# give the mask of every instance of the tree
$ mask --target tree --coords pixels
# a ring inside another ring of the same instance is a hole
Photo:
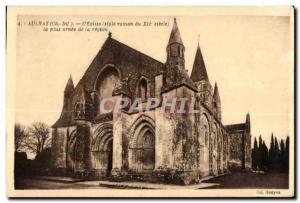
[[[51,141],[50,130],[47,124],[41,122],[37,122],[33,124],[32,125],[28,130],[28,134],[25,141],[25,147],[31,152],[37,155],[42,152],[45,148],[47,148],[51,146]]]
[[[285,165],[284,170],[285,172],[289,172],[289,153],[290,145],[289,136],[287,136],[285,144],[284,160],[284,167]]]
[[[271,140],[269,152],[269,169],[272,170],[273,170],[274,166],[274,160],[275,158],[274,153],[275,145],[274,136],[272,132],[271,139]]]
[[[268,171],[269,158],[268,155],[268,149],[264,141],[263,142],[262,147],[261,152],[262,150],[262,170],[264,171]]]
[[[15,124],[14,133],[15,150],[15,152],[20,152],[20,151],[24,145],[24,144],[27,134],[25,126],[22,125],[18,123]]]
[[[280,149],[279,160],[281,164],[280,165],[280,172],[284,172],[285,168],[284,158],[285,150],[284,140],[282,139],[281,138],[280,145]]]
[[[36,164],[37,162],[38,167],[42,168],[46,169],[44,168],[49,168],[50,166],[50,161],[49,161],[51,157],[51,148],[46,148],[38,154],[35,158]]]
[[[257,143],[257,139],[255,137],[254,142],[254,146],[252,150],[252,166],[253,170],[269,171],[284,172],[288,172],[289,168],[289,136],[287,136],[285,143],[282,139],[278,143],[277,137],[273,135],[273,132],[271,136],[270,148],[269,150],[265,143],[260,134],[258,141],[258,145]]]
[[[264,166],[263,168],[263,143],[261,135],[259,137],[259,142],[257,156],[257,162],[259,170],[263,170]]]
[[[280,162],[279,155],[280,157],[280,151],[278,141],[276,136],[275,138],[274,153],[274,159],[273,170],[275,171],[279,171],[281,163]]]
[[[254,170],[256,170],[267,171],[269,168],[269,153],[268,148],[260,135],[258,140],[259,140],[257,145],[257,140],[255,137],[254,142],[254,147],[252,150],[252,166]]]
[[[256,137],[254,139],[254,148],[252,150],[252,168],[255,170],[259,169],[258,168],[257,156],[258,154],[258,145]]]

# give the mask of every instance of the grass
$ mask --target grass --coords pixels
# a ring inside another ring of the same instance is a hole
[[[262,174],[250,172],[237,172],[226,175],[214,178],[202,182],[211,183],[218,183],[221,185],[211,187],[206,189],[262,189],[288,189],[289,181],[289,177],[287,173],[264,173]]]

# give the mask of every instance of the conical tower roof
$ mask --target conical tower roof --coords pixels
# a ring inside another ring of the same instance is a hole
[[[249,111],[246,116],[246,123],[250,123],[250,116]],[[272,133],[272,135],[273,135],[273,134]]]
[[[179,44],[183,45],[183,44],[179,30],[177,25],[176,18],[174,18],[174,22],[172,30],[170,36],[169,40],[168,45],[175,43],[179,43]]]
[[[193,82],[197,82],[203,80],[209,80],[205,65],[202,54],[200,49],[199,42],[198,45],[195,57],[192,71],[191,76],[191,80],[192,78]]]
[[[213,96],[216,100],[220,101],[220,97],[217,84],[216,82],[215,84]]]
[[[70,74],[70,76],[67,83],[64,91],[66,92],[70,92],[74,91],[74,85],[72,80],[72,76]]]
[[[246,116],[246,123],[245,123],[247,128],[247,132],[250,133],[251,131],[250,117],[249,111]]]

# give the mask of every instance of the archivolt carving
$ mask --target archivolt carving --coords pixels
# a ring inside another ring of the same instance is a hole
[[[148,130],[151,131],[155,136],[155,123],[153,119],[148,116],[144,115],[141,115],[133,124],[129,130],[128,133],[130,142],[129,143],[129,147],[132,148],[136,147],[137,145],[137,141],[138,135],[142,132],[144,132]]]
[[[103,123],[105,124],[102,124],[98,127],[97,128],[94,133],[96,134],[96,137],[93,139],[92,144],[92,151],[106,151],[107,149],[107,143],[109,143],[109,141],[113,139],[113,128],[112,124],[108,123]]]

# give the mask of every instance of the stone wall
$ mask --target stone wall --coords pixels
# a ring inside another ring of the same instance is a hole
[[[229,167],[233,169],[237,168],[241,168],[242,166],[242,154],[243,150],[242,148],[243,144],[242,135],[241,133],[233,133],[235,134],[230,134],[229,139],[229,150],[230,152]]]
[[[153,128],[155,133],[155,113],[153,110],[148,112],[138,113],[132,114],[128,114],[124,112],[114,112],[113,123],[113,171],[114,175],[117,175],[130,173],[136,169],[133,162],[133,146],[136,141],[137,137],[137,133],[143,126],[146,127]],[[155,143],[159,142],[155,139]],[[154,135],[156,139],[158,137]],[[155,157],[156,161],[158,159]]]
[[[60,169],[66,168],[66,143],[67,127],[63,127],[59,128],[53,128],[52,131],[52,139],[51,158],[51,164],[52,168],[58,168],[56,169],[62,168]]]
[[[237,132],[230,134],[229,139],[230,158],[229,161],[229,168],[233,170],[247,169],[247,170],[251,169],[251,136],[250,134],[245,132],[246,131],[240,131],[242,132]]]

